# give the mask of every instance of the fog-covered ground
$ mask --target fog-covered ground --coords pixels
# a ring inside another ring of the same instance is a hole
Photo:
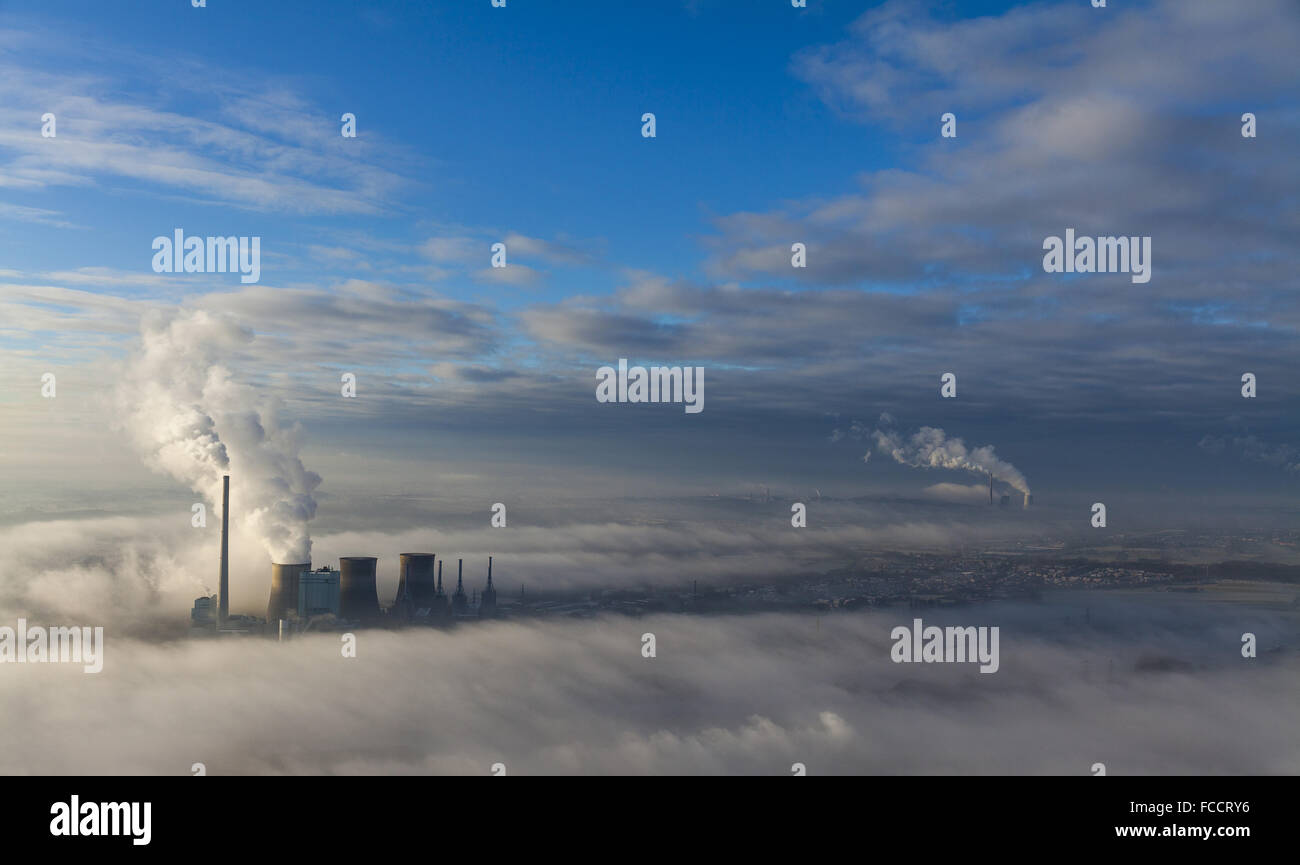
[[[8,532],[0,624],[24,614],[33,624],[104,625],[104,671],[89,676],[74,664],[0,664],[0,707],[8,744],[0,753],[0,773],[187,773],[199,761],[212,773],[488,773],[493,763],[506,763],[508,773],[787,773],[796,761],[813,773],[1088,773],[1100,761],[1110,774],[1300,772],[1294,685],[1300,666],[1297,613],[1284,602],[1269,608],[1176,593],[1080,592],[1049,594],[1043,602],[1001,602],[945,610],[884,609],[830,614],[688,615],[481,622],[439,631],[357,631],[356,658],[345,658],[339,635],[312,635],[284,644],[258,639],[172,639],[183,631],[196,575],[209,571],[212,550],[181,531],[144,536],[130,519],[35,523]],[[593,529],[552,532],[550,544],[587,579],[617,583],[618,572],[582,569],[584,560],[605,569],[670,550],[693,568],[739,540],[718,531],[707,549],[672,548],[668,529],[623,527],[608,538]],[[891,630],[917,616],[930,623],[1000,627],[1000,670],[982,675],[973,664],[897,664],[890,661]],[[66,565],[14,570],[42,549],[76,550]],[[1260,657],[1241,658],[1241,634],[1257,634]],[[263,604],[265,587],[245,583],[236,597]],[[642,657],[642,635],[655,634],[656,658]]]

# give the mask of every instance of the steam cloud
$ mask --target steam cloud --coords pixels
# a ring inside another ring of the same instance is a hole
[[[988,475],[1009,484],[1019,492],[1029,496],[1031,491],[1022,473],[1011,464],[999,458],[991,445],[970,449],[961,438],[949,438],[942,428],[923,426],[909,437],[892,429],[892,418],[887,414],[881,416],[881,427],[871,433],[878,451],[887,454],[900,464],[923,468],[940,468],[962,470]],[[870,457],[869,451],[864,460]]]
[[[222,474],[229,472],[238,478],[237,492],[232,493],[246,529],[263,543],[274,562],[309,562],[312,544],[307,525],[316,514],[315,490],[322,478],[305,469],[299,457],[299,427],[281,422],[278,399],[258,396],[252,389],[236,382],[218,361],[252,340],[252,334],[231,320],[201,311],[148,315],[142,324],[141,347],[129,360],[114,395],[119,425],[128,433],[151,467],[181,481],[207,500],[214,514],[218,512]]]

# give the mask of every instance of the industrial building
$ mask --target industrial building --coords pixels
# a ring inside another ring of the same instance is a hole
[[[214,626],[217,620],[218,596],[213,595],[195,599],[191,614],[191,626],[198,627]]]
[[[298,596],[297,615],[300,620],[316,616],[331,615],[337,616],[339,612],[340,584],[341,571],[323,566],[313,571],[309,569],[300,575]]]

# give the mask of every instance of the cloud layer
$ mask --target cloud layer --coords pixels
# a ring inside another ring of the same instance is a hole
[[[103,674],[86,676],[66,665],[14,665],[0,680],[5,725],[18,736],[0,759],[2,772],[189,774],[191,763],[203,761],[209,774],[489,774],[492,763],[505,762],[509,774],[788,774],[801,761],[811,774],[979,773],[1087,775],[1096,761],[1106,763],[1108,774],[1295,773],[1300,756],[1290,731],[1298,719],[1288,686],[1298,671],[1294,649],[1275,660],[1241,661],[1234,631],[1250,625],[1274,640],[1282,624],[1254,613],[1209,625],[1200,615],[1126,603],[1114,607],[1097,598],[1089,634],[1079,631],[1081,606],[967,608],[961,623],[1000,625],[1002,669],[990,677],[967,665],[900,665],[889,662],[890,628],[911,622],[906,611],[827,616],[671,617],[467,626],[450,633],[359,633],[356,659],[343,659],[338,637],[318,636],[283,645],[259,640],[180,643],[164,647],[110,638]],[[641,635],[657,637],[657,658],[641,657]]]

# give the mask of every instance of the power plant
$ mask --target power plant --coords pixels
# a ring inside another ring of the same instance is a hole
[[[995,502],[994,495],[994,476],[990,471],[989,476],[989,503],[991,507]],[[1032,503],[1033,499],[1032,495],[1027,492],[1023,492],[1023,508],[1028,509]],[[1010,495],[1003,495],[999,500],[1001,507],[1007,507],[1010,502]]]
[[[271,563],[270,586],[265,619],[229,615],[229,576],[230,476],[223,477],[223,502],[218,594],[195,599],[190,621],[194,631],[222,634],[262,634],[283,639],[296,632],[362,627],[446,626],[460,620],[491,618],[498,615],[497,596],[492,577],[492,557],[488,556],[487,583],[477,604],[471,602],[464,589],[463,559],[458,559],[457,589],[449,599],[442,586],[442,560],[432,553],[402,553],[399,557],[398,589],[391,608],[380,607],[377,584],[377,556],[341,556],[337,570],[324,565],[313,571],[311,563]]]

